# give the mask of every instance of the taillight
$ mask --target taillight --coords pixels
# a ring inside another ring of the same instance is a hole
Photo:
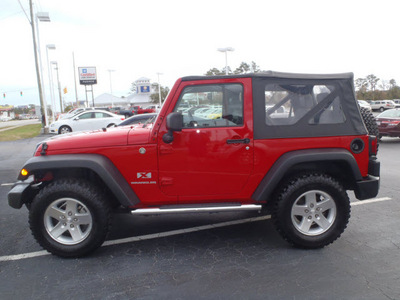
[[[369,156],[375,156],[377,155],[378,147],[378,137],[374,136],[369,136]]]
[[[387,124],[387,126],[393,127],[396,126],[400,124],[400,121],[389,121]]]

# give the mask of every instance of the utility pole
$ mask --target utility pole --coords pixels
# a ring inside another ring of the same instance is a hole
[[[74,52],[72,52],[73,59],[73,63],[74,79],[75,92],[76,102],[76,107],[79,107],[78,95],[77,91],[76,76],[75,60]]]
[[[36,34],[34,18],[33,13],[33,7],[32,0],[29,0],[30,12],[30,22],[32,30],[33,43],[34,49],[35,63],[37,79],[39,95],[40,102],[40,106],[42,118],[42,126],[44,130],[45,131],[49,129],[45,127],[46,122],[45,117],[45,111],[46,107],[44,107],[42,86],[40,70],[39,69],[38,54],[36,40]]]
[[[61,88],[59,76],[59,67],[57,62],[52,62],[54,63],[56,67],[55,66],[56,71],[58,86],[59,95],[60,105],[60,110],[62,114],[64,110],[63,107],[61,91]]]

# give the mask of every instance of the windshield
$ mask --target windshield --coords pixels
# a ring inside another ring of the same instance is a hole
[[[385,111],[378,115],[377,118],[400,118],[400,110],[395,109],[391,109],[386,111]]]
[[[143,125],[143,128],[145,128],[148,124],[153,123],[154,123],[155,119],[156,119],[157,115],[154,116],[146,121]]]

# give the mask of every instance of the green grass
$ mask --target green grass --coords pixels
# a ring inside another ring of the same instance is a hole
[[[34,124],[32,125],[27,125],[3,131],[0,132],[0,142],[3,141],[12,141],[22,139],[31,138],[37,136],[40,132],[42,125],[43,124]]]

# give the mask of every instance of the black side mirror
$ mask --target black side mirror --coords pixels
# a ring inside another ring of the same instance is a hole
[[[173,112],[168,115],[166,119],[166,126],[168,130],[169,131],[165,134],[164,134],[162,138],[165,143],[171,143],[173,140],[173,132],[176,131],[181,131],[183,126],[183,116],[182,114],[177,112]]]
[[[166,125],[168,130],[173,131],[181,131],[183,126],[183,116],[182,114],[177,112],[173,112],[168,115],[166,119]]]

